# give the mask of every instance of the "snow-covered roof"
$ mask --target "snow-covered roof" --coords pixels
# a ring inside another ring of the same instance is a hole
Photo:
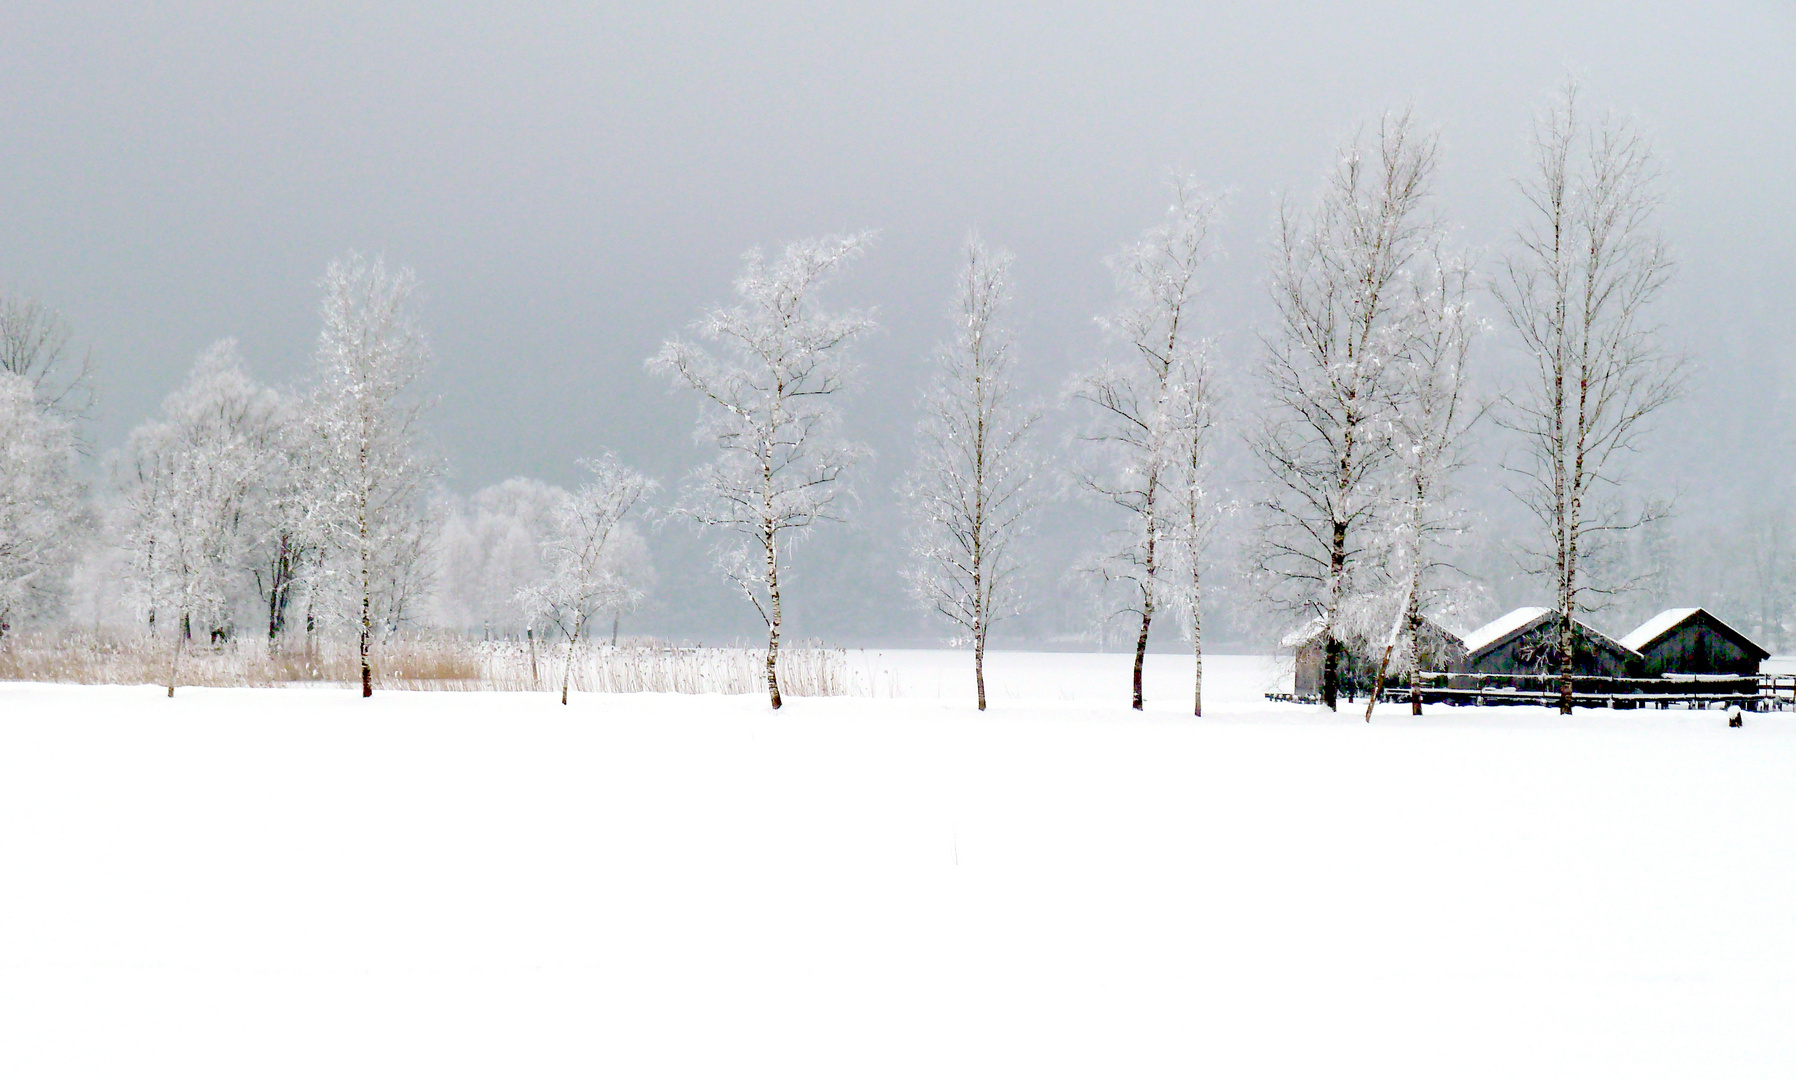
[[[1280,642],[1280,647],[1284,649],[1293,649],[1302,645],[1321,632],[1327,622],[1322,616],[1316,616],[1306,623],[1288,633]]]
[[[1620,639],[1621,644],[1632,650],[1638,652],[1661,636],[1701,610],[1699,607],[1666,609]]]
[[[1550,610],[1542,607],[1523,607],[1510,612],[1465,635],[1463,640],[1468,653],[1476,653],[1487,647],[1500,641],[1544,615],[1550,614]]]
[[[1688,620],[1700,615],[1712,630],[1731,640],[1746,654],[1756,653],[1761,660],[1769,657],[1769,652],[1737,630],[1723,622],[1712,613],[1698,607],[1673,608],[1662,612],[1628,634],[1621,642],[1638,653],[1651,646],[1669,632]]]

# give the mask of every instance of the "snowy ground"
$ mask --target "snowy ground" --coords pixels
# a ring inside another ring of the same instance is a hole
[[[1568,722],[1528,708],[1382,717],[1373,725],[1261,700],[1277,669],[1260,659],[1212,657],[1204,721],[1188,719],[1181,656],[1153,657],[1148,716],[1126,711],[1126,656],[996,655],[989,715],[965,708],[959,656],[866,653],[906,697],[793,701],[776,717],[757,699],[580,696],[565,710],[545,695],[385,694],[366,704],[342,690],[182,690],[0,685],[0,1076],[521,1077],[1792,1076],[1796,1057],[1796,714],[1756,716],[1728,731],[1720,713],[1581,713]]]

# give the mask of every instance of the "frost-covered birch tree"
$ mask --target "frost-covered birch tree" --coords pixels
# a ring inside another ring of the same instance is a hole
[[[6,638],[17,619],[29,612],[40,611],[54,598],[69,564],[81,519],[81,487],[74,474],[75,438],[71,423],[58,413],[40,408],[28,378],[9,371],[0,371],[0,642]]]
[[[1389,527],[1395,616],[1385,637],[1366,718],[1382,692],[1394,656],[1412,676],[1421,663],[1424,615],[1430,573],[1442,568],[1441,543],[1456,523],[1449,502],[1453,477],[1465,464],[1466,436],[1483,411],[1468,400],[1467,365],[1471,346],[1482,328],[1471,307],[1471,271],[1463,260],[1436,250],[1411,280],[1411,329],[1403,357],[1393,445],[1396,477]],[[1422,715],[1420,684],[1411,678],[1412,714]]]
[[[1122,348],[1121,358],[1103,360],[1095,370],[1074,378],[1067,395],[1087,408],[1089,419],[1077,437],[1087,452],[1077,479],[1088,492],[1121,512],[1125,520],[1092,565],[1102,584],[1121,587],[1121,615],[1138,618],[1132,682],[1132,707],[1143,709],[1142,674],[1150,628],[1155,615],[1175,594],[1161,577],[1177,553],[1166,548],[1179,523],[1179,467],[1188,450],[1193,413],[1208,391],[1193,392],[1206,379],[1206,344],[1199,332],[1196,308],[1201,291],[1201,271],[1214,252],[1210,232],[1220,210],[1220,198],[1200,192],[1192,180],[1174,181],[1174,202],[1165,219],[1109,261],[1122,297],[1116,312],[1097,321]]]
[[[345,616],[356,626],[363,697],[372,696],[371,645],[376,633],[397,630],[428,578],[429,521],[422,501],[437,470],[416,449],[425,402],[408,393],[429,362],[429,348],[411,310],[415,280],[409,268],[389,273],[382,260],[353,255],[330,264],[324,276],[323,327],[315,357],[319,381],[313,404],[311,436],[318,451],[316,513],[306,527],[323,540],[325,570]]]
[[[561,687],[561,703],[566,706],[576,652],[590,619],[601,612],[628,610],[641,600],[645,566],[641,542],[624,518],[656,484],[607,455],[580,463],[593,477],[556,507],[553,523],[542,545],[546,576],[520,592],[519,603],[527,610],[541,616],[560,631],[565,641],[564,676]]]
[[[199,358],[182,389],[165,400],[161,418],[139,426],[130,436],[126,458],[123,538],[137,576],[137,590],[153,628],[158,614],[173,618],[167,686],[169,696],[174,696],[182,656],[197,628],[213,644],[230,637],[233,601],[242,595],[255,536],[255,519],[264,485],[277,457],[273,422],[278,402],[271,392],[257,388],[244,371],[233,340],[220,341]]]
[[[1501,422],[1521,435],[1525,459],[1507,466],[1515,493],[1539,523],[1545,543],[1530,550],[1539,572],[1552,577],[1559,618],[1560,712],[1570,714],[1576,615],[1591,595],[1610,591],[1613,584],[1594,581],[1587,568],[1607,542],[1651,519],[1654,511],[1628,508],[1621,483],[1621,465],[1638,444],[1652,415],[1679,393],[1684,375],[1683,358],[1666,348],[1650,307],[1673,273],[1669,248],[1655,226],[1657,173],[1648,141],[1631,123],[1610,115],[1588,122],[1578,110],[1578,86],[1569,82],[1534,127],[1532,172],[1519,184],[1528,208],[1494,288],[1497,298],[1530,363],[1520,388],[1507,396]]]
[[[1412,321],[1408,276],[1431,249],[1440,229],[1428,206],[1436,165],[1437,143],[1405,114],[1384,117],[1369,139],[1364,132],[1342,148],[1314,212],[1304,216],[1287,204],[1281,210],[1270,285],[1277,321],[1263,337],[1265,411],[1250,444],[1270,480],[1261,503],[1260,563],[1290,604],[1320,617],[1324,640],[1323,703],[1336,706],[1346,618],[1373,567],[1369,555],[1389,501],[1396,400]]]
[[[1210,540],[1223,507],[1217,505],[1212,488],[1212,454],[1216,425],[1217,393],[1207,347],[1193,351],[1175,386],[1174,464],[1168,475],[1168,491],[1173,509],[1170,537],[1174,542],[1172,564],[1179,578],[1168,594],[1189,615],[1188,630],[1194,661],[1194,716],[1202,716],[1203,680],[1202,578]]]
[[[989,249],[977,235],[968,236],[949,309],[955,333],[933,356],[933,380],[918,428],[919,460],[900,488],[913,522],[910,536],[914,563],[907,575],[917,600],[955,627],[972,646],[977,707],[983,711],[987,704],[983,662],[989,628],[1016,609],[1019,566],[1015,545],[1026,529],[1034,467],[1023,442],[1040,415],[1019,402],[1011,373],[1014,356],[1012,333],[1007,323],[1012,255]]]
[[[698,438],[716,447],[716,458],[693,474],[680,511],[696,522],[726,534],[719,565],[752,603],[769,631],[764,669],[772,708],[781,707],[777,664],[782,624],[781,572],[793,543],[817,522],[836,518],[844,473],[864,452],[840,437],[836,399],[851,373],[846,347],[875,327],[871,317],[858,312],[830,313],[818,307],[819,290],[870,243],[869,233],[796,241],[771,263],[755,251],[735,286],[740,303],[708,312],[693,326],[698,339],[720,347],[718,356],[696,341],[672,339],[646,365],[701,396]]]

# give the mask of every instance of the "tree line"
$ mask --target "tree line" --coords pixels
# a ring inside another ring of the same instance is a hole
[[[1650,313],[1671,272],[1650,146],[1628,120],[1585,114],[1570,84],[1539,117],[1519,186],[1527,207],[1495,269],[1458,247],[1436,200],[1439,140],[1407,112],[1388,115],[1344,140],[1316,198],[1281,203],[1267,259],[1272,322],[1253,336],[1259,400],[1254,417],[1230,432],[1219,418],[1214,317],[1205,308],[1226,196],[1177,177],[1167,213],[1109,259],[1117,300],[1097,321],[1110,345],[1050,403],[1025,395],[1017,381],[1011,254],[969,235],[948,290],[949,331],[931,357],[913,461],[897,492],[906,511],[911,594],[970,649],[978,706],[987,707],[983,662],[991,628],[1023,607],[1020,545],[1058,476],[1103,508],[1110,527],[1079,568],[1135,631],[1130,704],[1143,708],[1142,667],[1153,623],[1173,617],[1190,642],[1202,715],[1204,572],[1218,521],[1245,508],[1254,526],[1245,571],[1280,609],[1308,618],[1324,653],[1322,700],[1334,709],[1348,649],[1377,656],[1379,681],[1414,669],[1426,616],[1453,576],[1451,540],[1464,527],[1457,483],[1474,429],[1488,420],[1515,434],[1519,452],[1503,460],[1511,490],[1538,524],[1529,567],[1552,584],[1568,664],[1574,615],[1615,582],[1590,571],[1628,531],[1656,520],[1619,482],[1652,414],[1678,393],[1685,368]],[[136,428],[109,470],[114,494],[104,523],[76,479],[92,381],[57,314],[29,300],[0,302],[0,422],[8,452],[0,489],[0,641],[17,619],[52,609],[68,574],[72,536],[104,525],[120,556],[120,581],[145,632],[167,641],[171,696],[185,650],[239,636],[249,602],[273,649],[296,633],[349,634],[358,642],[363,695],[372,694],[370,647],[417,616],[440,551],[507,544],[521,569],[508,575],[479,571],[482,612],[505,608],[574,651],[599,619],[639,603],[654,577],[638,521],[657,485],[609,452],[583,462],[588,479],[574,492],[518,480],[454,521],[433,498],[441,471],[422,439],[426,400],[415,391],[431,353],[413,312],[413,274],[353,254],[326,268],[311,384],[293,393],[255,384],[230,340],[212,346],[155,417]],[[644,364],[693,399],[709,459],[682,482],[664,511],[715,536],[718,568],[764,623],[766,692],[778,709],[783,581],[807,532],[846,513],[848,484],[867,451],[845,433],[838,401],[855,383],[854,347],[876,328],[869,313],[829,307],[826,290],[876,239],[866,232],[809,239],[747,257],[730,301],[706,310]],[[1500,326],[1526,364],[1498,397],[1474,398],[1469,374],[1477,343]],[[1263,482],[1248,508],[1220,498],[1212,478],[1220,438],[1244,440]],[[1079,417],[1071,443],[1047,447],[1037,424],[1050,406]],[[478,530],[528,520],[519,535],[476,541]]]

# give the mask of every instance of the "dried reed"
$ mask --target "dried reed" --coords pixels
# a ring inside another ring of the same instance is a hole
[[[534,663],[525,642],[479,641],[461,637],[401,636],[378,644],[371,655],[376,688],[393,690],[512,691],[558,692],[567,662],[567,647],[539,647]],[[650,642],[634,642],[616,646],[584,643],[574,650],[570,686],[579,693],[759,694],[765,691],[763,658],[758,649],[679,647]],[[11,634],[0,640],[0,680],[123,685],[164,684],[169,673],[171,643],[141,635],[94,633]],[[178,686],[271,687],[299,683],[354,685],[359,681],[359,660],[353,642],[321,638],[299,646],[272,650],[262,641],[233,641],[214,646],[190,642],[180,661]],[[843,650],[801,645],[783,650],[780,661],[781,692],[791,696],[870,696],[873,691],[865,676],[853,671]]]
[[[752,649],[675,646],[635,642],[616,646],[583,644],[574,650],[570,686],[576,692],[601,693],[757,694],[766,692],[764,654]],[[783,650],[778,663],[782,694],[796,697],[871,696],[871,688],[851,670],[844,650],[801,645]],[[483,642],[488,689],[558,692],[568,659],[567,645],[539,650],[534,680],[529,652],[516,642]]]

